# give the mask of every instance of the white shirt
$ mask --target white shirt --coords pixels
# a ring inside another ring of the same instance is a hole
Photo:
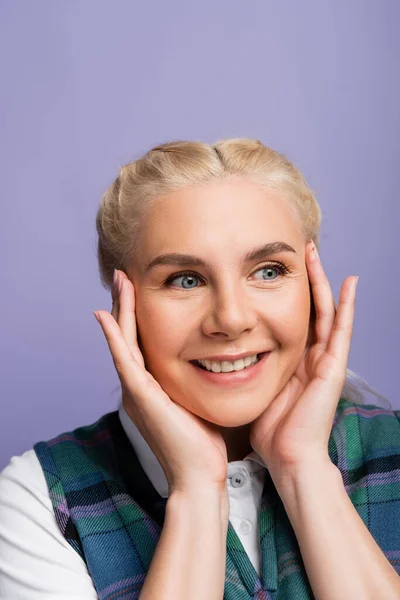
[[[84,561],[63,537],[57,524],[43,471],[33,448],[19,456],[11,458],[10,462],[0,474],[0,600],[97,600],[98,597]],[[265,463],[256,452],[251,452],[244,460],[229,462],[227,483],[230,505],[229,518],[259,576],[261,571],[261,556],[258,537],[258,513],[266,472]],[[162,497],[168,498],[168,484],[164,473],[155,455],[130,418],[121,404],[119,414],[122,426],[136,453],[140,463],[153,485]]]

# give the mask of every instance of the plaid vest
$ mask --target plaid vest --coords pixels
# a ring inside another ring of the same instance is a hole
[[[95,423],[60,435],[52,440],[35,444],[34,449],[44,472],[58,525],[64,537],[85,562],[100,600],[138,599],[164,524],[166,500],[159,495],[142,468],[121,424],[117,411],[106,414]],[[330,458],[341,472],[347,493],[363,521],[394,568],[400,573],[400,412],[371,405],[357,405],[341,398],[337,408],[328,447]],[[258,528],[262,561],[261,578],[257,573],[230,522],[228,526],[224,600],[272,599],[277,600],[313,600],[313,596],[295,535],[273,482],[267,472],[261,500]]]

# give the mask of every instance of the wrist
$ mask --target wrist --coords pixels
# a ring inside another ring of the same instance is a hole
[[[282,467],[278,471],[270,471],[271,477],[278,492],[281,496],[286,495],[295,495],[296,491],[304,488],[311,491],[316,490],[322,490],[324,486],[335,485],[344,485],[340,471],[329,457],[318,459],[304,463]]]
[[[229,519],[229,512],[230,508],[228,491],[226,485],[224,489],[214,488],[188,488],[184,490],[171,490],[168,497],[167,508],[180,511],[188,511],[192,516],[196,515],[196,518],[202,519],[203,517],[207,519],[212,514],[219,515],[222,523],[227,526]]]
[[[290,522],[296,535],[302,537],[307,526],[313,528],[318,519],[322,518],[324,523],[328,514],[328,507],[331,507],[331,512],[337,515],[337,506],[341,507],[347,502],[348,498],[340,471],[332,462],[315,463],[299,466],[277,479],[274,483]]]

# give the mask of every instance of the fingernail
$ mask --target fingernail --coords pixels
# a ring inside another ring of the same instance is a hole
[[[320,261],[319,255],[316,247],[314,242],[312,240],[311,242],[311,261],[317,260]]]
[[[118,270],[114,269],[113,278],[113,286],[115,287],[117,282],[118,276],[117,271]]]
[[[101,323],[100,317],[99,316],[97,312],[95,310],[94,313],[93,313],[98,322]]]

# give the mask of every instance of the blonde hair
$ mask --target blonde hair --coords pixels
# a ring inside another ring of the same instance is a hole
[[[162,144],[151,149],[142,157],[121,167],[117,178],[102,196],[96,219],[98,238],[97,258],[102,285],[110,290],[112,286],[114,268],[126,272],[140,245],[142,222],[151,203],[172,190],[195,185],[203,185],[228,177],[242,177],[266,188],[279,190],[281,196],[287,199],[297,215],[305,241],[312,239],[318,249],[321,218],[321,210],[314,194],[297,168],[282,154],[264,145],[258,140],[236,138],[222,140],[211,144],[195,141],[175,141]],[[364,403],[364,392],[369,392],[384,402],[389,402],[352,371],[348,370],[341,397],[360,404]]]

